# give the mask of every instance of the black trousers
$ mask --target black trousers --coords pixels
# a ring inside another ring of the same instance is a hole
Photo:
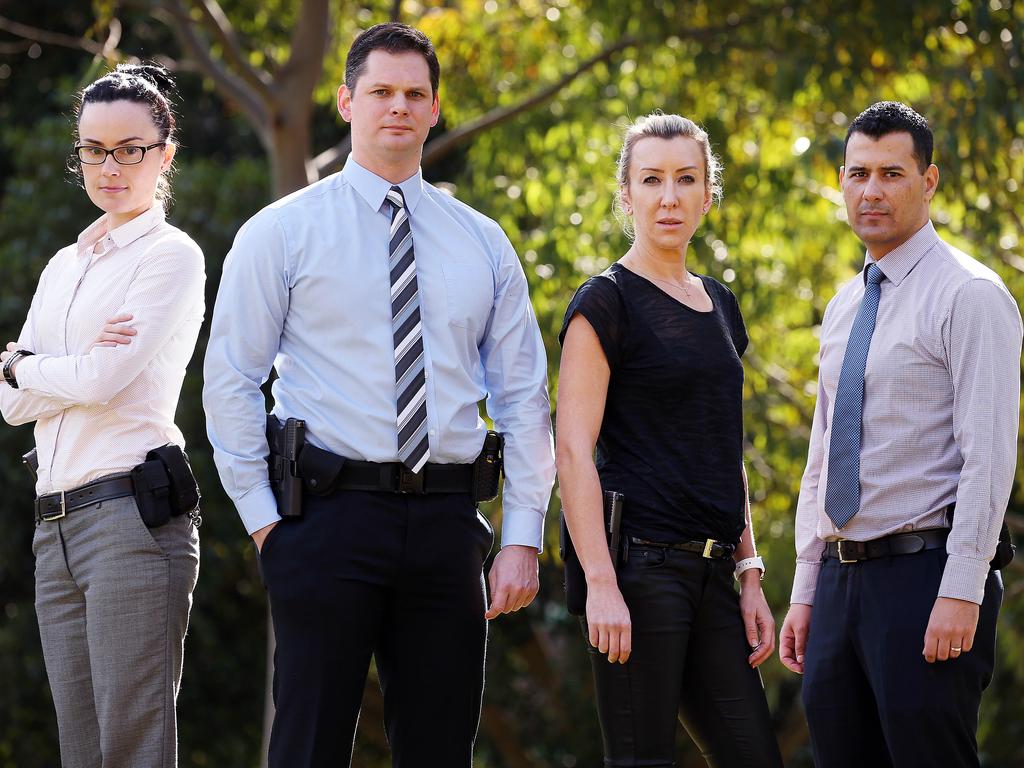
[[[303,518],[282,520],[271,532],[262,547],[261,568],[268,591],[276,640],[274,691],[276,710],[268,758],[271,768],[313,768],[349,765],[370,657],[375,658],[383,692],[385,727],[396,768],[456,768],[470,765],[479,720],[483,683],[486,628],[482,564],[493,542],[493,532],[467,494],[408,496],[390,493],[342,491],[325,498],[306,496]]]
[[[609,663],[606,656],[590,647],[607,768],[674,766],[676,722],[681,722],[709,765],[718,768],[781,768],[782,764],[759,672],[746,663],[751,650],[746,639],[733,580],[734,562],[705,559],[694,553],[633,546],[618,575],[618,584],[631,614],[632,652],[627,664]]]
[[[944,767],[979,766],[976,737],[981,696],[991,679],[994,666],[996,622],[1003,589],[999,572],[989,572],[972,651],[954,659],[928,664],[921,654],[928,621],[940,584],[947,554],[940,549],[912,555],[896,556],[843,565],[833,558],[825,561],[819,575],[805,659],[803,697],[816,765],[822,768]]]

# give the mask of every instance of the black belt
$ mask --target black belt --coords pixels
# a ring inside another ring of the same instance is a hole
[[[60,519],[72,511],[100,502],[134,495],[134,485],[129,474],[111,476],[94,481],[69,491],[62,491],[43,495],[35,498],[34,507],[36,524]]]
[[[825,557],[837,559],[843,564],[847,564],[881,557],[912,554],[945,547],[949,532],[949,528],[931,528],[911,532],[899,533],[864,542],[848,540],[830,541],[826,543]]]
[[[473,493],[473,464],[427,464],[416,474],[399,462],[381,463],[350,459],[344,459],[308,443],[302,450],[299,466],[304,482],[313,494],[325,494],[337,490],[353,490],[418,494]],[[325,471],[318,471],[318,467],[324,467]],[[341,467],[335,469],[340,461]]]
[[[630,536],[629,541],[634,545],[691,552],[699,554],[708,559],[726,559],[731,558],[735,551],[735,545],[711,539],[703,541],[689,541],[674,543],[661,543]]]

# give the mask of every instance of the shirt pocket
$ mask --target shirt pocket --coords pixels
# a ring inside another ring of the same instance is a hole
[[[494,301],[494,278],[492,272],[486,265],[469,262],[458,262],[442,264],[445,288],[448,318],[451,325],[470,329],[477,332],[481,331],[487,324]]]

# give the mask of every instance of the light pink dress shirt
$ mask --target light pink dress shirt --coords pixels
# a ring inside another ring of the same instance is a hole
[[[980,603],[1015,473],[1021,369],[1022,324],[1017,305],[996,273],[940,239],[929,221],[916,235],[877,262],[883,273],[879,308],[866,366],[860,475],[861,497],[859,513],[839,532],[824,511],[832,408],[848,337],[864,292],[863,272],[842,286],[825,311],[822,325],[818,392],[806,469],[802,481],[796,516],[797,563],[791,599],[793,603],[813,604],[821,556],[827,540],[844,539],[866,541],[901,531],[946,526],[945,509],[955,502],[955,517],[947,544],[948,558],[938,595]]]
[[[204,314],[204,258],[198,244],[167,222],[159,204],[127,223],[110,231],[104,215],[81,234],[76,243],[60,250],[44,269],[17,344],[36,353],[19,361],[16,367],[17,390],[0,381],[0,410],[10,425],[35,421],[35,439],[39,457],[38,494],[68,490],[109,474],[124,472],[143,461],[148,450],[171,442],[184,446],[183,436],[173,421],[186,366],[193,353]],[[106,320],[117,314],[131,314],[137,334],[127,346],[91,347]]]

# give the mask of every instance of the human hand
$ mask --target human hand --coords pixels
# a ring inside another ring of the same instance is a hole
[[[491,599],[485,618],[491,620],[504,613],[511,613],[527,606],[531,603],[539,590],[538,561],[538,552],[536,548],[522,545],[511,545],[501,548],[494,559],[488,577],[490,587]]]
[[[792,671],[802,675],[804,668],[804,658],[806,643],[811,621],[812,606],[798,603],[794,603],[790,607],[781,629],[779,642],[780,652],[780,659],[785,666]]]
[[[4,351],[0,352],[0,365],[4,364],[17,350],[22,349],[15,340],[7,343]],[[16,371],[21,360],[17,360],[11,368],[11,373],[16,376]]]
[[[961,654],[971,650],[981,607],[973,602],[953,598],[937,597],[933,606],[924,638],[924,647],[922,653],[928,663],[958,658]]]
[[[751,568],[740,575],[741,588],[739,602],[748,642],[753,651],[748,657],[748,662],[752,668],[756,668],[775,651],[775,621],[760,585],[760,569]]]
[[[609,662],[625,663],[631,654],[631,620],[628,608],[615,581],[593,584],[588,582],[586,613],[590,644],[603,654],[607,654]]]
[[[250,535],[256,545],[258,552],[262,553],[262,547],[266,538],[273,529],[280,521],[276,521],[255,531]]]
[[[137,334],[137,330],[126,324],[133,319],[133,315],[125,313],[113,317],[107,320],[99,334],[90,346],[90,350],[95,347],[114,347],[120,344],[125,345],[131,343],[132,338]]]

